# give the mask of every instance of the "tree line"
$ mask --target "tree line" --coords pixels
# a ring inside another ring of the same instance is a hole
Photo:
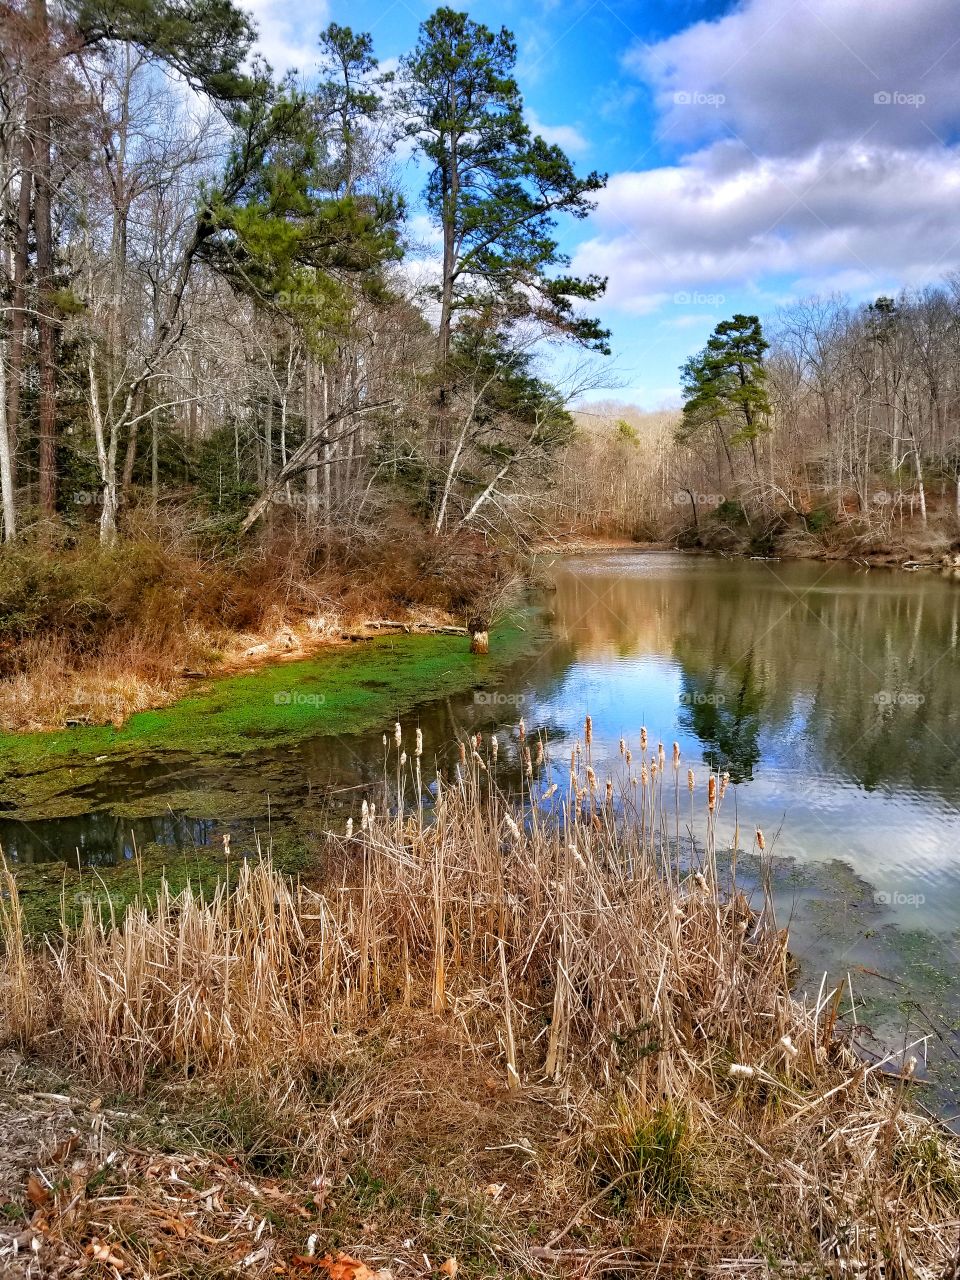
[[[577,413],[578,437],[562,451],[547,520],[644,537],[713,535],[724,524],[766,545],[787,531],[813,535],[838,528],[876,543],[910,529],[916,537],[955,541],[960,530],[960,274],[936,284],[857,304],[839,294],[798,300],[765,319],[740,313],[718,323],[704,348],[691,356],[681,368],[682,408],[653,415],[610,402]]]
[[[279,77],[255,52],[255,28],[232,0],[8,0],[0,5],[0,494],[4,540],[71,529],[96,516],[102,541],[113,542],[129,513],[187,509],[236,535],[275,519],[292,519],[312,534],[369,527],[388,505],[399,505],[436,532],[512,522],[520,495],[574,432],[568,403],[584,381],[576,371],[562,387],[541,373],[544,348],[563,341],[585,354],[606,351],[608,334],[589,313],[605,281],[573,276],[558,239],[559,217],[586,218],[605,175],[578,175],[565,153],[530,130],[514,74],[515,40],[444,7],[422,23],[416,45],[390,74],[381,72],[370,36],[333,23],[319,37],[315,70]],[[409,189],[412,156],[419,190]]]

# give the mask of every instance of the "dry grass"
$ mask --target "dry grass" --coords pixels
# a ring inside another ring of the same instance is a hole
[[[321,629],[328,643],[333,618],[350,630],[369,617],[465,623],[477,600],[487,600],[512,573],[506,556],[487,547],[482,539],[437,539],[415,523],[369,528],[350,539],[300,537],[282,526],[261,540],[242,545],[210,545],[196,531],[135,529],[111,548],[86,538],[58,548],[24,543],[0,551],[0,732],[60,727],[73,719],[82,723],[119,723],[136,711],[167,704],[185,691],[185,671],[212,674],[243,661],[246,649],[262,649],[263,659],[285,651],[278,638],[296,632],[303,646],[315,647]]]
[[[767,901],[749,902],[734,881],[718,872],[712,832],[725,790],[722,778],[707,787],[702,838],[677,866],[689,804],[686,769],[651,750],[626,764],[619,797],[592,773],[588,730],[565,795],[549,790],[518,813],[500,797],[490,744],[465,743],[457,779],[441,784],[429,822],[419,817],[421,755],[411,740],[390,745],[408,804],[401,820],[365,810],[347,838],[330,837],[323,852],[329,872],[320,890],[287,883],[264,861],[242,864],[230,893],[161,895],[115,922],[94,913],[35,955],[25,953],[13,884],[4,917],[3,1035],[34,1061],[54,1062],[75,1080],[140,1097],[135,1140],[116,1138],[108,1197],[89,1189],[104,1156],[88,1143],[80,1169],[35,1210],[41,1246],[83,1270],[92,1238],[108,1242],[121,1275],[295,1272],[310,1235],[319,1251],[340,1246],[402,1274],[424,1274],[452,1253],[469,1272],[524,1275],[560,1270],[668,1275],[941,1277],[957,1251],[960,1161],[954,1136],[911,1112],[903,1088],[855,1057],[837,1031],[837,999],[826,991],[810,1006],[790,994],[787,943]],[[192,1215],[170,1209],[170,1152],[191,1151]],[[253,1243],[261,1203],[283,1200]],[[163,1125],[146,1137],[144,1116],[162,1103]],[[520,762],[534,792],[536,771],[521,737]],[[187,1224],[158,1235],[158,1213]]]

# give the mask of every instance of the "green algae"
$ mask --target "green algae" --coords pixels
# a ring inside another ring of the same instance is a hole
[[[156,843],[143,847],[137,860],[98,870],[82,869],[62,863],[42,863],[16,868],[15,876],[27,934],[34,936],[59,933],[65,924],[71,928],[79,923],[88,904],[106,918],[122,919],[129,906],[141,905],[151,908],[164,881],[175,896],[189,886],[206,899],[223,883],[229,890],[245,857],[258,858],[267,851],[276,870],[291,877],[312,876],[320,871],[316,854],[301,839],[282,833],[263,845],[253,835],[235,842],[228,857],[222,847],[200,847],[176,850]]]
[[[379,637],[304,660],[281,662],[247,674],[223,678],[170,706],[133,715],[122,727],[84,726],[66,730],[0,736],[0,808],[6,817],[32,821],[47,817],[77,816],[94,807],[84,792],[108,781],[116,768],[139,769],[160,763],[173,770],[179,763],[203,770],[250,757],[254,753],[320,736],[354,734],[387,726],[417,704],[496,681],[507,667],[535,649],[548,634],[542,618],[531,608],[493,631],[490,655],[471,655],[465,636],[407,635]],[[157,809],[148,799],[122,803],[123,817]],[[236,814],[236,793],[215,786],[224,813]],[[200,812],[210,813],[202,792],[188,797]],[[253,813],[257,807],[249,795],[242,811]],[[260,797],[266,790],[263,777],[256,780]]]

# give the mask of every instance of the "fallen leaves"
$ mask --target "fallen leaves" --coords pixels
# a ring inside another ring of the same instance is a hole
[[[387,1269],[374,1271],[361,1261],[341,1252],[334,1255],[328,1254],[318,1257],[303,1255],[295,1256],[294,1261],[297,1265],[322,1269],[331,1280],[392,1280],[392,1273]]]

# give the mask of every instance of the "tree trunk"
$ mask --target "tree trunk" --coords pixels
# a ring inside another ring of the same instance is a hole
[[[38,38],[42,38],[44,63],[37,78],[37,134],[34,147],[35,156],[34,171],[36,187],[34,205],[38,299],[38,329],[40,376],[38,415],[40,506],[46,518],[53,520],[56,515],[57,487],[56,452],[56,366],[53,285],[53,255],[51,209],[51,111],[49,69],[46,64],[47,46],[47,23],[46,0],[33,0]]]
[[[16,512],[11,450],[7,422],[7,394],[3,344],[0,342],[0,512],[2,516],[4,542],[12,542],[16,536]]]
[[[7,402],[7,429],[9,441],[11,480],[15,488],[17,481],[17,448],[20,435],[21,397],[26,328],[26,281],[28,266],[30,211],[31,204],[33,153],[32,146],[35,107],[32,91],[27,100],[25,129],[21,149],[21,170],[13,267],[11,309],[10,372]]]

